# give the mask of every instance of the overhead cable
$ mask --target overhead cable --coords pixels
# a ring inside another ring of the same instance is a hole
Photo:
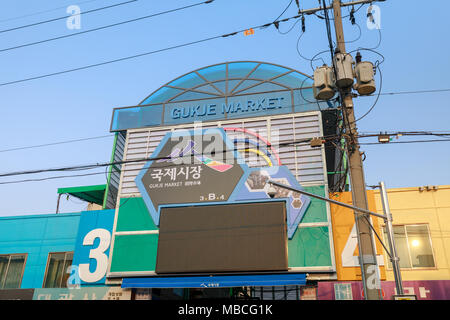
[[[51,143],[29,146],[19,147],[7,149],[0,150],[0,153],[7,152],[23,150],[28,149],[32,149],[42,147],[57,145],[70,143],[84,141],[90,140],[99,139],[110,137],[113,137],[110,135],[103,135],[105,136],[100,136],[92,137],[77,139],[63,141]]]
[[[30,182],[42,181],[54,179],[64,178],[81,177],[86,176],[90,176],[102,174],[106,174],[103,171],[99,172],[81,174],[77,174],[60,176],[55,176],[40,178],[11,181],[0,182],[0,186],[1,185]],[[359,145],[377,145],[386,144],[384,145],[403,143],[416,143],[439,142],[450,142],[450,139],[447,140],[443,139],[437,139],[435,140],[427,140],[405,141],[401,142],[379,143],[359,143]],[[346,177],[346,173],[340,178],[345,177]],[[139,160],[142,161],[144,160]]]
[[[218,35],[206,38],[185,43],[164,48],[142,53],[134,55],[106,61],[75,68],[65,70],[41,75],[7,82],[1,83],[0,82],[0,86],[5,86],[25,82],[49,77],[73,72],[92,68],[115,63],[128,60],[134,59],[145,56],[175,49],[205,42],[221,38],[229,37],[245,31],[249,29],[265,28],[273,24],[278,21],[274,21],[266,24],[248,28],[243,29],[230,33]],[[292,17],[283,19],[282,22],[287,21],[291,19],[296,19],[300,17],[300,14]],[[204,2],[207,3],[211,2],[211,0]]]
[[[36,12],[23,15],[9,18],[3,19],[0,20],[0,23],[15,20],[21,19],[29,17],[38,15],[42,15],[42,14],[58,10],[67,8],[69,5],[69,4],[67,5],[45,10],[43,11]],[[86,1],[85,1],[73,3],[73,0],[72,3],[70,5],[78,5],[93,2],[99,0],[88,0]]]
[[[192,155],[188,155],[182,156],[173,157],[169,156],[163,157],[150,157],[137,159],[117,161],[112,162],[83,165],[55,168],[42,169],[23,171],[4,173],[0,174],[0,177],[14,176],[18,175],[33,174],[48,172],[71,171],[78,171],[89,170],[100,167],[104,167],[114,165],[120,165],[130,163],[142,162],[158,160],[178,159],[183,158],[192,157]],[[270,145],[274,147],[281,147],[302,144],[309,144],[313,138],[306,138]],[[330,141],[342,138],[336,134],[334,135],[327,135],[319,138],[324,141]],[[429,135],[450,136],[450,132],[446,133],[435,133],[425,132],[424,135]],[[238,151],[241,149],[236,147],[236,148],[229,150],[224,150],[214,153],[225,153],[233,151]],[[378,134],[369,134],[365,135],[359,135],[358,138],[373,137],[378,136]],[[399,134],[408,135],[408,132],[403,132],[401,133],[392,133],[389,135],[394,135]],[[436,141],[450,141],[450,139],[441,139]],[[420,132],[413,132],[412,135],[420,135]],[[428,142],[433,140],[420,140],[419,142]],[[413,142],[405,141],[402,143],[411,143]],[[393,143],[401,143],[399,142],[390,142]],[[209,154],[202,154],[203,155],[211,155]]]
[[[31,27],[48,23],[73,17],[73,15],[67,15],[62,17],[54,18],[47,20],[41,21],[34,23],[20,26],[12,28],[1,30],[0,29],[0,34],[18,30]],[[139,0],[130,0],[124,2],[118,3],[111,5],[98,8],[82,12],[79,15],[92,13],[95,12],[120,6],[136,2]]]
[[[35,45],[63,39],[80,35],[102,30],[122,25],[139,21],[161,15],[178,11],[197,6],[203,4],[213,2],[210,0],[209,1],[205,1],[194,4],[165,11],[157,13],[136,18],[120,22],[99,27],[78,32],[42,40],[28,43],[7,48],[0,49],[0,52],[4,52]]]

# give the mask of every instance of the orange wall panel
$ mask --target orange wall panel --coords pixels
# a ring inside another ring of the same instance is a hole
[[[358,260],[358,256],[359,252],[357,242],[356,234],[355,219],[353,210],[333,204],[331,204],[331,216],[336,263],[337,281],[350,281],[361,280],[361,271]],[[386,280],[386,275],[383,254],[383,248],[376,236],[374,234],[374,239],[376,246],[377,257],[380,268],[380,276],[381,280]],[[351,192],[330,194],[331,199],[352,205],[352,196]],[[376,207],[374,193],[373,191],[367,191],[368,206],[368,210],[376,213]],[[384,241],[380,226],[377,218],[372,218],[372,223],[380,238]]]

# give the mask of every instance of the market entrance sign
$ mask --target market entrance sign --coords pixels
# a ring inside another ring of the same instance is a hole
[[[207,130],[183,131],[167,134],[153,154],[152,160],[147,163],[136,178],[136,182],[153,219],[156,225],[159,225],[159,210],[161,206],[195,203],[218,202],[227,202],[244,173],[245,168],[242,167],[243,160],[239,161],[233,145],[226,138],[225,131],[218,129],[205,129]]]
[[[288,168],[284,166],[274,166],[258,168],[249,168],[223,129],[213,129],[176,131],[167,133],[147,163],[140,172],[135,181],[153,220],[156,226],[159,226],[161,208],[194,205],[245,203],[266,201],[285,200],[287,210],[287,229],[288,239],[292,238],[310,203],[309,197],[287,190],[278,189],[273,199],[269,195],[267,181],[271,180],[281,182],[296,188],[301,188],[297,181]]]
[[[219,103],[209,103],[175,106],[171,109],[170,114],[172,119],[189,118],[204,117],[229,114],[235,114],[253,112],[263,112],[270,113],[272,110],[286,108],[285,96],[263,96],[256,99],[238,100],[227,103],[223,102],[221,103],[221,107],[219,107]]]

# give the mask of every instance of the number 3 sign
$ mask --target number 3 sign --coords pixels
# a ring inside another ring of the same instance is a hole
[[[73,266],[78,266],[78,275],[82,285],[100,284],[104,284],[108,265],[109,250],[111,241],[111,232],[114,220],[114,210],[102,210],[100,211],[94,211],[82,212],[77,238],[73,262]]]
[[[109,249],[111,238],[111,234],[108,230],[99,228],[91,231],[85,236],[83,243],[84,246],[90,246],[94,245],[94,239],[100,239],[99,245],[95,248],[90,249],[89,258],[91,259],[95,259],[96,263],[95,271],[93,272],[90,271],[90,263],[79,264],[79,275],[81,280],[85,282],[91,283],[96,282],[102,279],[106,274],[108,261],[108,257],[104,252]]]

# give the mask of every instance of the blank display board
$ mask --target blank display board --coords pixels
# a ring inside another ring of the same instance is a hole
[[[256,203],[165,208],[161,209],[160,225],[156,266],[156,273],[162,274],[175,273],[201,273],[228,272],[287,271],[288,269],[285,202],[265,202]]]

